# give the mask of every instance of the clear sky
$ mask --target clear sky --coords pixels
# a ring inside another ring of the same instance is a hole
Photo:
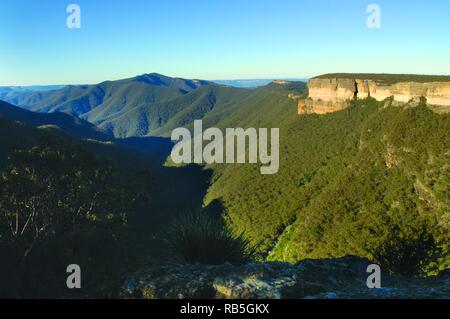
[[[94,83],[153,72],[189,78],[216,79],[283,78],[301,78],[331,72],[417,73],[426,74],[450,74],[450,1],[445,0],[242,0],[19,0],[0,0],[0,85],[18,85]],[[81,29],[68,29],[66,8],[71,2],[81,6]],[[381,9],[381,29],[369,29],[366,24],[369,15],[366,11],[370,3],[377,3]]]

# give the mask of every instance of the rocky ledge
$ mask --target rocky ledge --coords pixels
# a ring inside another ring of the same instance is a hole
[[[196,265],[174,266],[165,266],[145,271],[128,278],[123,290],[123,296],[127,298],[172,299],[210,298],[229,299],[279,299],[283,298],[302,299],[399,298],[450,298],[450,270],[436,277],[424,279],[413,279],[382,274],[381,279],[381,288],[369,289],[366,283],[369,274],[365,273],[369,264],[367,260],[356,257],[345,257],[340,259],[307,260],[295,265],[284,263],[252,263],[241,266],[234,266],[230,264],[215,266]]]
[[[358,78],[358,74],[355,74],[353,79],[348,75],[344,78],[328,78],[324,76],[311,79],[308,83],[308,99],[298,101],[298,114],[311,114],[309,113],[324,114],[339,111],[348,107],[348,101],[354,99],[363,99],[371,97],[379,101],[383,101],[391,96],[395,102],[406,104],[415,98],[426,97],[428,105],[437,106],[445,112],[450,111],[450,76],[448,81],[433,82],[416,82],[412,81],[391,83],[367,78]],[[393,79],[397,75],[391,75]],[[434,78],[430,76],[430,81]]]

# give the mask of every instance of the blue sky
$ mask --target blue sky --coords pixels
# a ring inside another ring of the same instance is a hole
[[[301,78],[331,72],[354,72],[450,74],[450,0],[415,1],[411,0],[211,0],[67,0],[0,0],[0,85],[25,85],[83,83],[94,83],[128,77],[149,72],[157,72],[172,76],[208,79],[290,78]],[[375,3],[381,7],[382,29],[370,29],[366,27],[367,5]],[[68,29],[66,8],[71,2],[81,6],[81,29]]]

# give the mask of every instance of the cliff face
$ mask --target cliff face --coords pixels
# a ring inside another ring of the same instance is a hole
[[[311,114],[309,113],[324,114],[338,111],[348,107],[348,101],[355,98],[362,99],[370,97],[382,102],[385,98],[393,97],[394,102],[407,103],[413,99],[421,97],[426,97],[428,105],[446,106],[450,106],[450,82],[401,82],[393,84],[384,84],[377,80],[338,78],[316,78],[310,80],[308,84],[309,92],[309,98],[305,100],[300,100],[298,104],[298,114]]]

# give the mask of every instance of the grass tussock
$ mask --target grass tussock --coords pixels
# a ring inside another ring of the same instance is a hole
[[[221,219],[203,211],[196,211],[177,218],[168,229],[167,234],[167,239],[171,252],[171,256],[176,262],[184,264],[204,264],[215,265],[222,264],[226,262],[237,265],[245,263],[252,260],[256,257],[256,247],[251,245],[242,233],[238,234],[231,232],[225,225]]]

